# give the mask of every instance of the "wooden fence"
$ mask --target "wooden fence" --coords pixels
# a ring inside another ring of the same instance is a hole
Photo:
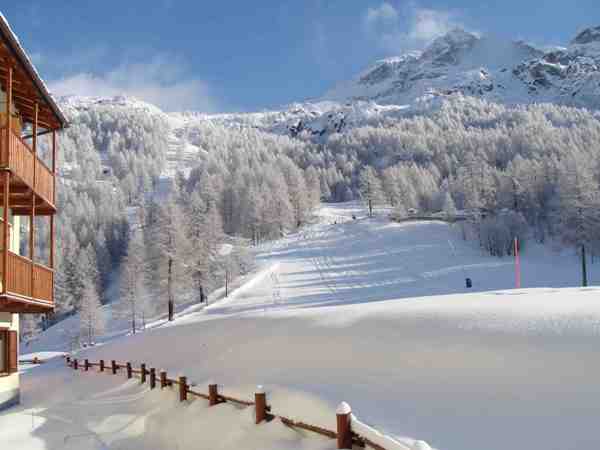
[[[360,435],[352,430],[352,412],[350,406],[343,402],[336,411],[337,430],[335,431],[296,420],[283,416],[274,414],[270,405],[268,405],[266,392],[259,386],[254,395],[254,401],[240,399],[225,395],[218,391],[218,384],[209,384],[206,393],[194,390],[188,382],[187,377],[182,375],[176,378],[169,378],[166,370],[160,370],[157,375],[157,370],[142,363],[139,369],[135,369],[130,362],[122,363],[112,359],[108,365],[103,359],[92,363],[86,358],[83,363],[66,355],[66,365],[78,371],[88,372],[94,368],[98,368],[98,372],[116,375],[121,371],[125,372],[127,378],[131,379],[135,376],[140,379],[142,384],[149,383],[150,390],[158,387],[162,389],[175,387],[180,402],[186,402],[190,396],[208,400],[209,406],[213,406],[223,403],[230,403],[245,407],[255,407],[255,423],[258,424],[276,419],[280,420],[286,426],[311,432],[337,440],[337,449],[351,449],[355,446],[363,448],[368,447],[378,450],[386,450],[385,448],[369,439]]]

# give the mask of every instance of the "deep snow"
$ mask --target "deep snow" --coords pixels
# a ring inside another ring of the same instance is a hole
[[[393,224],[382,218],[369,220],[354,204],[322,208],[320,222],[284,239],[264,246],[258,256],[264,268],[229,298],[202,310],[190,310],[172,323],[132,337],[116,339],[77,355],[81,357],[142,361],[187,375],[201,387],[216,380],[225,392],[249,399],[258,384],[266,386],[275,412],[334,429],[335,407],[346,400],[359,418],[392,435],[416,437],[444,450],[596,448],[599,442],[594,422],[600,411],[597,399],[597,342],[600,331],[600,288],[561,288],[578,284],[579,276],[576,256],[532,245],[523,253],[523,290],[512,290],[515,272],[510,260],[483,256],[473,243],[461,241],[460,232],[441,222]],[[129,429],[122,424],[139,421],[151,439],[156,416],[166,437],[176,433],[184,419],[174,407],[174,420],[153,409],[153,395],[112,377],[96,381],[100,375],[75,376],[57,363],[49,363],[24,375],[24,409],[38,408],[39,414],[77,424],[77,429],[97,431],[104,422],[115,424],[115,429]],[[278,443],[279,427],[268,441],[236,447],[244,439],[209,448],[331,448],[333,442],[294,440],[290,447]],[[31,351],[60,350],[59,340],[43,338],[29,347]],[[81,413],[79,405],[97,397],[103,406],[94,417]],[[221,430],[200,410],[192,421],[207,430]],[[227,415],[237,431],[250,419],[243,410],[236,416]],[[139,436],[127,447],[116,441],[107,448],[137,448],[147,438]],[[0,415],[0,430],[13,423],[18,415]],[[465,295],[464,274],[473,278],[475,292]],[[22,433],[13,440],[20,445],[28,436]],[[134,397],[132,411],[121,411]],[[596,265],[592,265],[591,281],[595,280]],[[355,221],[350,218],[353,213],[362,217]],[[154,416],[146,417],[147,406]],[[40,430],[36,436],[45,441]]]

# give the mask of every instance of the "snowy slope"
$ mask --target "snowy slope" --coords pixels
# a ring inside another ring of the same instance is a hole
[[[215,380],[229,393],[248,398],[258,384],[266,385],[276,412],[333,428],[335,406],[342,400],[350,402],[357,417],[398,438],[410,436],[426,440],[437,448],[447,450],[582,448],[596,448],[599,442],[593,422],[600,412],[596,396],[599,363],[596,357],[600,318],[599,288],[563,288],[579,284],[576,257],[531,245],[523,254],[523,290],[513,291],[513,268],[509,260],[485,257],[472,244],[462,241],[458,231],[440,222],[392,224],[382,218],[369,220],[355,203],[322,208],[320,222],[259,250],[263,268],[228,299],[217,302],[205,310],[189,310],[170,325],[162,324],[145,333],[118,339],[80,353],[78,357],[144,361],[188,376],[201,387]],[[96,430],[113,416],[114,429],[130,429],[123,424],[138,421],[142,430],[162,419],[165,436],[179,428],[156,410],[149,420],[141,409],[155,406],[153,398],[122,381],[88,385],[98,393],[97,398],[80,392],[83,383],[38,400],[37,393],[53,379],[56,385],[73,382],[64,369],[50,364],[25,374],[25,408],[49,408],[39,413],[72,421],[79,409],[61,406],[93,401],[103,405],[96,416],[81,415],[76,422],[79,428]],[[474,279],[474,293],[465,294],[464,273]],[[200,415],[197,423],[212,427],[209,417]],[[116,412],[124,405],[133,405],[123,418]],[[46,350],[43,337],[30,350]],[[320,448],[321,443],[302,442],[303,448]],[[597,265],[592,265],[591,282],[598,279]],[[268,442],[263,448],[289,448]],[[243,415],[232,420],[241,425]]]

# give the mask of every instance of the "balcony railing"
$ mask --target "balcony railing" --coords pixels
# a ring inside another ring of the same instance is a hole
[[[7,129],[5,127],[0,130],[0,164],[4,167],[9,168],[11,172],[23,181],[28,186],[51,205],[55,205],[54,196],[54,188],[55,178],[52,172],[43,162],[21,138],[14,130],[10,130],[9,134],[10,144],[9,149],[6,148],[6,137]]]
[[[7,295],[11,294],[49,304],[49,306],[53,306],[53,285],[54,271],[40,264],[34,263],[30,260],[26,258],[9,251],[8,256],[7,285]],[[4,270],[2,258],[0,258],[0,274]]]

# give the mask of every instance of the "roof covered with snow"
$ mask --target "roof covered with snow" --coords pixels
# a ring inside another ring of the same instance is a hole
[[[12,56],[29,79],[33,85],[33,87],[42,101],[50,110],[54,119],[56,120],[58,126],[55,128],[61,128],[67,126],[67,121],[62,111],[53,98],[48,89],[31,60],[22,46],[18,38],[10,26],[4,15],[0,11],[0,37]]]

